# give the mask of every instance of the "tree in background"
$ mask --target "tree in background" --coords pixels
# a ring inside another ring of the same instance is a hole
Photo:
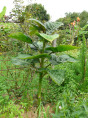
[[[34,18],[38,20],[39,20],[44,23],[44,22],[49,20],[50,18],[49,14],[47,14],[47,12],[44,7],[45,6],[40,5],[42,4],[33,3],[35,4],[30,4],[27,6],[26,7],[24,13],[23,11],[24,22],[20,24],[23,31],[24,32],[27,34],[29,34],[29,27],[31,27],[27,24],[29,23],[30,24],[29,22],[29,18]]]
[[[14,0],[14,2],[13,2],[15,7],[14,8],[11,13],[12,16],[15,16],[16,21],[20,23],[24,23],[24,21],[29,19],[30,18],[34,18],[39,20],[43,22],[46,21],[48,21],[50,18],[49,14],[47,14],[47,12],[44,7],[45,6],[40,5],[42,4],[38,4],[36,3],[27,5],[26,7],[23,5],[24,1],[22,0]]]
[[[88,12],[86,11],[84,11],[80,13],[73,12],[72,14],[71,12],[69,13],[64,14],[67,15],[63,18],[60,18],[56,21],[62,22],[64,24],[62,28],[62,30],[60,30],[60,31],[59,35],[60,33],[59,41],[63,43],[67,43],[66,44],[70,42],[71,39],[72,41],[71,37],[72,38],[71,36],[72,32],[76,32],[77,31],[77,33],[79,28],[78,27],[79,25],[80,29],[84,27],[85,25],[87,30],[88,16]],[[73,31],[71,30],[72,28],[71,29],[72,23],[74,23],[77,19],[78,16],[80,19],[80,20],[79,24],[78,24],[74,26],[73,27]],[[75,33],[78,34],[76,35],[73,34],[74,40],[77,40],[79,38],[76,36],[79,34]],[[88,36],[87,34],[86,32],[86,36]]]
[[[43,22],[44,21],[48,21],[50,18],[49,14],[47,14],[47,12],[44,7],[45,6],[43,6],[40,4],[35,3],[33,4],[28,4],[30,5],[26,6],[25,11],[25,15],[27,19],[30,18],[34,18],[39,20]]]
[[[15,0],[13,1],[14,5],[14,9],[13,7],[11,14],[9,15],[12,17],[14,17],[14,21],[16,22],[20,22],[19,23],[24,21],[23,12],[25,7],[23,5],[24,1],[22,0]]]
[[[70,23],[74,21],[78,16],[79,18],[79,13],[73,12],[74,13],[69,12],[71,13],[65,13],[66,17],[58,19],[57,21],[65,23],[64,24],[65,28],[68,28]]]
[[[69,28],[69,24],[74,21],[78,16],[81,20],[79,25],[81,26],[79,27],[84,27],[85,24],[86,26],[88,19],[88,12],[86,11],[84,11],[80,13],[75,12],[71,13],[72,12],[68,13],[65,13],[66,16],[63,18],[59,18],[57,21],[63,22],[66,28],[68,26]]]
[[[79,16],[81,20],[80,23],[80,27],[84,27],[88,22],[88,12],[86,11],[82,11],[84,12],[81,12]]]

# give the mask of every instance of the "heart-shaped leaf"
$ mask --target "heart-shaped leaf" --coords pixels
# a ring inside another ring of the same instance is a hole
[[[65,79],[64,75],[65,77],[65,71],[63,70],[47,70],[47,72],[53,81],[60,86],[63,82]]]
[[[39,33],[40,36],[46,40],[52,43],[52,41],[58,38],[60,36],[58,34],[50,35],[48,35],[44,33]]]
[[[44,24],[46,28],[46,34],[50,34],[54,33],[57,29],[63,25],[63,23],[61,22],[56,22],[58,21],[52,22],[48,21],[50,22],[45,22]]]

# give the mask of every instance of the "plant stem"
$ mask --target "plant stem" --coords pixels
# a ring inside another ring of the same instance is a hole
[[[38,107],[41,103],[41,91],[42,83],[43,73],[39,73],[39,84],[38,97]]]
[[[43,72],[40,72],[39,75],[39,84],[38,97],[38,108],[39,106],[38,113],[38,117],[39,115],[39,111],[41,103],[41,94],[42,82],[43,76]],[[44,68],[44,58],[41,58],[40,63],[40,68]],[[43,40],[43,48],[41,52],[42,55],[44,53],[45,45],[45,40]]]
[[[83,83],[85,79],[86,69],[86,45],[85,36],[83,34],[83,39],[81,51],[81,60],[82,72],[82,81]]]

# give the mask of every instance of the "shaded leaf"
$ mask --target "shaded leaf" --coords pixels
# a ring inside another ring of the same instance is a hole
[[[41,50],[43,47],[43,43],[39,41],[35,41],[31,44],[29,44],[30,48],[33,50],[39,50],[37,49]]]
[[[49,61],[50,61],[52,65],[57,65],[61,63],[57,61],[58,56],[57,58],[56,54],[51,54],[51,57]]]
[[[64,81],[65,79],[64,75],[65,77],[65,71],[61,70],[47,70],[47,72],[53,81],[60,86]]]
[[[43,33],[39,33],[40,36],[50,42],[51,42],[57,38],[60,36],[57,34],[52,35],[48,35]]]
[[[40,68],[36,71],[39,72],[46,72],[48,70],[45,68]]]
[[[38,20],[34,19],[30,19],[28,20],[33,22],[33,27],[35,25],[35,27],[39,29],[41,28],[42,31],[45,31],[46,29],[43,23]],[[34,24],[34,23],[35,23],[36,24]],[[37,25],[37,26],[36,27],[36,25]],[[38,28],[38,27],[39,27],[40,28]]]
[[[27,66],[33,61],[31,60],[29,61],[20,59],[18,58],[14,58],[13,60],[12,58],[12,63],[15,65],[23,66]]]
[[[29,66],[31,63],[32,67],[36,64],[34,63],[39,63],[39,60],[37,59],[19,59],[22,58],[24,55],[25,58],[29,56],[30,55],[23,54],[21,54],[17,57],[12,59],[12,63],[15,65],[24,66]]]
[[[76,62],[77,60],[75,58],[65,54],[63,55],[62,55],[57,58],[57,62],[59,63],[70,62]]]
[[[60,56],[59,57],[54,54],[51,54],[51,56],[50,61],[52,65],[57,65],[61,63],[70,62],[76,62],[77,60],[75,58],[65,54]]]
[[[28,36],[20,32],[16,32],[18,33],[13,33],[9,35],[9,37],[23,41],[23,42],[32,43],[32,39]]]
[[[32,23],[32,27],[31,25],[29,29],[30,34],[29,32],[30,35],[34,35],[38,33],[38,31],[41,31],[41,28],[33,24]]]

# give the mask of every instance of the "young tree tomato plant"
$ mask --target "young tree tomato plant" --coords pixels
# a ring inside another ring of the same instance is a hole
[[[61,69],[57,70],[52,69],[48,68],[52,65],[56,65],[65,62],[74,62],[75,60],[75,59],[67,55],[62,55],[58,57],[56,54],[58,52],[66,51],[70,50],[77,49],[77,47],[68,45],[60,45],[56,47],[52,47],[52,41],[53,41],[59,37],[59,34],[53,34],[53,33],[56,29],[62,25],[62,23],[58,22],[47,22],[43,24],[43,23],[38,20],[32,19],[30,19],[30,27],[29,32],[30,30],[30,36],[28,36],[24,34],[21,32],[15,33],[10,35],[11,38],[17,39],[23,41],[29,45],[31,49],[32,50],[36,53],[32,54],[34,53],[25,54],[21,54],[16,57],[13,62],[14,64],[19,65],[28,65],[33,66],[31,67],[35,69],[35,71],[39,73],[39,80],[38,97],[38,104],[40,107],[41,99],[41,94],[42,82],[43,78],[47,73],[56,84],[61,85],[64,80],[65,80],[64,76],[65,72],[62,70]],[[32,38],[34,37],[35,39]],[[48,63],[45,62],[47,61]]]

